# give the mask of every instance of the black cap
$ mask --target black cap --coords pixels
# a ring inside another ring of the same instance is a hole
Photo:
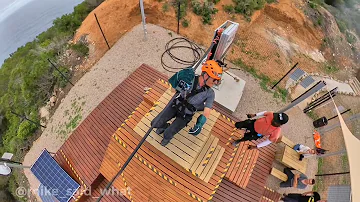
[[[273,114],[274,118],[273,118],[275,122],[280,124],[282,125],[287,123],[288,121],[288,115],[284,113],[275,113]]]

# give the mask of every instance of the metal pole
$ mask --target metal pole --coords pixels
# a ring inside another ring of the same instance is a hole
[[[331,98],[330,93],[332,96],[336,96],[335,95],[337,91],[337,87],[335,87],[335,88],[331,90],[332,91],[326,93],[312,102],[308,105],[308,108],[312,106],[314,106],[319,103],[328,98]]]
[[[346,109],[348,110],[344,111],[341,113],[339,114],[341,115],[350,111],[352,110],[350,109]],[[339,116],[337,115],[334,116],[328,119],[328,121],[333,119]]]
[[[327,153],[322,155],[317,155],[316,158],[322,158],[332,156],[343,154],[346,154],[346,149],[341,150],[336,152]]]
[[[298,64],[298,62],[283,76],[271,89],[273,89],[287,76]]]
[[[344,174],[348,174],[351,172],[339,172],[341,173],[337,173],[323,174],[319,174],[314,176],[325,176],[338,175]]]
[[[105,188],[105,192],[103,192],[97,200],[97,202],[99,202],[103,197],[105,193],[110,187],[118,177],[119,176],[121,175],[134,156],[143,144],[153,129],[155,127],[151,126],[139,143],[132,153],[131,154],[126,161],[122,166],[120,170],[115,176],[107,185]],[[162,110],[158,116],[161,116],[164,111],[171,105],[173,101],[177,96],[178,94],[176,93],[168,103],[164,109],[163,112]],[[156,123],[153,124],[156,125]]]
[[[319,82],[309,90],[304,93],[300,96],[294,101],[284,108],[280,110],[279,109],[279,113],[284,112],[290,109],[298,104],[315,93],[325,86],[327,84],[323,81],[322,81],[320,82]]]
[[[4,162],[0,162],[0,165],[4,165],[9,167],[20,168],[29,168],[32,166],[25,166],[17,164],[10,163]]]
[[[313,89],[313,88],[321,82],[323,81],[318,81],[317,83],[303,93],[292,101],[290,102],[294,102],[306,93]]]
[[[178,16],[176,17],[178,17],[177,21],[178,19],[177,33],[178,35],[179,33],[179,26],[180,22],[179,24],[180,20],[180,0],[178,2]]]
[[[65,80],[73,86],[75,85],[60,71],[55,65],[56,64],[53,64],[49,58],[47,59],[52,66],[56,69]]]
[[[30,122],[38,126],[40,126],[44,128],[46,128],[46,126],[40,125],[42,124],[36,123],[36,122],[29,119],[25,116],[23,116],[12,111],[10,111],[11,113],[17,116]]]
[[[107,40],[101,27],[97,17],[95,13],[94,14],[94,15],[96,19],[96,21],[99,27],[103,37],[107,45],[109,50],[110,50],[110,47]]]
[[[329,97],[322,100],[322,101],[316,104],[309,107],[307,107],[302,111],[305,113],[306,113],[311,110],[312,110],[321,105],[325,103],[330,100],[331,100],[331,97]],[[332,96],[335,97],[335,96],[336,95]]]
[[[147,36],[146,23],[146,19],[144,9],[143,0],[140,0],[140,8],[142,17],[142,21],[144,33],[144,38],[145,42],[147,40]]]
[[[319,132],[321,135],[325,135],[323,134],[338,127],[340,127],[340,122],[337,123],[329,126],[326,126],[323,128],[319,130]],[[346,119],[345,118],[345,123],[348,122],[350,122],[360,119],[360,114],[356,114],[352,116]]]
[[[20,165],[23,163],[19,162],[18,162],[6,159],[1,158],[0,160],[4,162],[5,163],[11,163],[20,164]]]

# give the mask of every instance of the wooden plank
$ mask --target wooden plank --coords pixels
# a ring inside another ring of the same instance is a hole
[[[219,153],[215,156],[215,154],[210,158],[215,159],[212,163],[210,168],[207,173],[204,179],[205,182],[208,182],[213,174],[215,170],[218,165],[219,161],[220,161],[225,150],[226,149],[222,147],[218,145],[217,144],[217,148],[221,148],[220,149]],[[211,162],[211,160],[208,165],[209,167]]]
[[[174,154],[175,153],[179,156],[183,158],[187,158],[190,156],[191,158],[195,158],[197,155],[197,151],[193,151],[195,150],[191,149],[192,143],[191,143],[188,145],[186,141],[181,141],[181,138],[175,137],[177,138],[172,138],[171,143],[173,144],[182,151],[182,152],[178,153],[176,151],[178,150],[174,150]],[[144,132],[148,130],[150,127],[149,121],[148,124],[146,124],[143,122],[139,122],[137,126],[134,128],[138,127],[141,128]],[[183,153],[184,152],[188,155],[184,156],[183,156]],[[163,134],[159,135],[158,136],[164,137],[163,136]],[[154,134],[158,135],[156,133]],[[136,130],[138,130],[137,128]],[[176,134],[175,136],[177,136]]]
[[[218,138],[214,137],[213,140],[209,146],[210,147],[204,147],[203,150],[206,150],[205,155],[201,156],[199,154],[198,158],[200,159],[199,164],[200,165],[194,165],[198,167],[196,168],[198,169],[194,170],[198,175],[199,173],[199,176],[203,176],[203,177],[199,177],[202,179],[204,178],[203,171],[208,167],[202,165],[207,155],[212,150],[210,149],[215,148],[216,150],[216,146],[218,142]]]
[[[183,183],[185,187],[188,187],[191,192],[199,193],[206,192],[211,193],[212,188],[209,184],[205,184],[202,180],[196,180],[199,179],[192,175],[182,167],[171,159],[165,155],[161,152],[160,152],[149,143],[145,142],[138,152],[142,157],[147,159],[153,165],[161,169],[161,171],[168,175],[174,179],[179,183]],[[125,125],[124,129],[126,129],[123,134],[126,134],[126,137],[131,138],[133,142],[126,140],[129,146],[135,148],[141,136],[137,136],[138,140],[135,140],[136,138],[128,133],[128,131],[132,131],[133,134],[135,132]],[[191,186],[196,182],[197,186]]]
[[[178,163],[185,168],[190,168],[191,163],[193,162],[194,158],[182,151],[171,142],[175,141],[172,139],[169,144],[164,147],[160,145],[161,139],[162,141],[162,136],[159,135],[152,131],[149,136],[150,137],[147,137],[146,141],[153,145],[153,146]],[[137,127],[133,130],[142,137],[145,133],[141,128]]]
[[[289,139],[283,135],[282,134],[281,141],[282,142],[286,145],[292,148],[295,146],[295,143],[294,143]]]
[[[197,137],[190,134],[185,130],[187,129],[186,127],[183,129],[177,134],[173,137],[175,138],[182,142],[184,142],[187,146],[191,148],[195,151],[200,151],[202,146],[204,143],[201,139],[197,138]],[[149,125],[151,121],[149,121],[156,117],[154,117],[150,114],[148,116],[144,116],[145,118],[141,120]]]
[[[205,179],[205,178],[208,173],[208,172],[212,166],[215,161],[216,158],[210,158],[210,159],[209,163],[205,166],[200,165],[200,167],[202,167],[201,173],[200,171],[199,174],[200,179]],[[221,147],[216,147],[216,146],[215,144],[215,149],[214,154],[213,156],[217,157],[218,153],[219,154]]]
[[[251,158],[245,173],[244,174],[241,179],[239,178],[237,182],[238,185],[245,189],[247,186],[254,169],[256,162],[258,158],[259,154],[258,150],[252,150]]]
[[[284,155],[282,158],[282,163],[303,173],[306,173],[307,165],[307,159],[303,159],[301,162],[299,159],[299,154],[291,148],[286,146],[285,145],[284,151]]]
[[[190,168],[190,170],[196,171],[204,158],[205,157],[208,150],[205,148],[209,148],[214,141],[215,137],[216,136],[210,136],[206,143],[205,144],[203,148],[196,158],[195,159],[193,163]]]

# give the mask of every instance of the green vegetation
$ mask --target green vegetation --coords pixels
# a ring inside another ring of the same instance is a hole
[[[87,45],[83,43],[79,43],[77,44],[72,44],[70,47],[71,49],[75,51],[81,56],[87,56],[89,52],[89,49]]]
[[[88,49],[85,44],[68,45],[67,43],[73,36],[76,30],[85,18],[94,8],[85,2],[83,2],[74,8],[74,12],[63,16],[54,20],[53,26],[46,31],[37,36],[35,40],[19,48],[9,58],[5,60],[0,70],[0,115],[3,119],[0,123],[0,154],[7,152],[15,153],[14,160],[21,160],[24,155],[20,148],[26,148],[30,143],[31,138],[37,131],[37,126],[16,116],[10,112],[13,111],[39,123],[40,122],[38,114],[39,108],[44,105],[51,95],[56,86],[64,86],[65,82],[49,63],[48,58],[54,62],[64,74],[70,77],[71,73],[66,65],[60,62],[59,57],[63,55],[66,50],[71,49],[83,56],[88,55]],[[5,189],[14,194],[16,189],[24,180],[18,181],[21,177],[21,172],[14,172]],[[27,201],[27,198],[15,198],[19,201]]]
[[[316,181],[315,185],[313,187],[313,191],[317,191],[324,190],[324,185],[323,178],[320,176],[315,179]],[[318,170],[317,174],[323,174],[323,158],[319,158],[318,161]]]
[[[188,27],[189,25],[189,21],[187,19],[183,19],[182,22],[181,22],[183,27]]]
[[[316,120],[320,118],[318,115],[318,114],[315,113],[315,112],[311,110],[312,111],[310,111],[306,113],[312,120]]]
[[[348,43],[353,44],[351,45],[355,44],[357,39],[356,38],[353,34],[348,31],[346,31],[345,35]]]
[[[309,0],[308,2],[310,7],[313,9],[317,9],[319,5],[320,6],[324,6],[324,1],[322,0]]]
[[[180,19],[183,19],[186,15],[187,10],[188,6],[188,0],[176,0],[172,2],[172,6],[174,7],[176,14],[176,16],[178,16],[178,12],[179,8],[178,9],[179,2],[180,4]]]
[[[163,4],[162,7],[162,11],[164,12],[168,12],[169,10],[169,4],[167,2]]]
[[[231,14],[235,12],[235,9],[233,5],[231,4],[229,5],[223,5],[223,8],[225,12]]]
[[[211,24],[212,22],[212,15],[218,12],[218,10],[214,7],[214,3],[212,2],[206,1],[206,0],[202,3],[196,0],[193,0],[191,3],[193,10],[193,12],[197,15],[202,16],[202,20],[203,24]]]
[[[339,71],[339,68],[336,67],[335,64],[331,63],[325,63],[323,67],[324,72],[328,74],[331,74],[335,73]]]
[[[345,33],[345,32],[347,28],[347,26],[345,22],[341,20],[336,19],[337,25],[338,23],[338,27],[340,31],[340,32]]]
[[[235,4],[234,8],[235,12],[240,14],[244,15],[245,18],[250,21],[250,18],[254,11],[261,9],[264,7],[265,3],[271,3],[276,2],[273,0],[233,0],[234,4]]]

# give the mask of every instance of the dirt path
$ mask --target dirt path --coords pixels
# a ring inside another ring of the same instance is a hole
[[[46,128],[40,138],[34,142],[33,146],[25,157],[24,161],[24,165],[31,165],[39,155],[41,151],[45,148],[51,152],[56,152],[69,136],[78,123],[84,120],[95,107],[118,85],[130,74],[143,63],[147,64],[166,74],[171,75],[161,67],[160,59],[166,43],[173,38],[178,36],[170,31],[154,25],[148,24],[148,40],[144,41],[143,29],[141,25],[136,26],[119,40],[99,61],[93,68],[80,79],[61,102],[58,108],[48,123]],[[233,70],[234,73],[246,81],[245,89],[241,100],[236,110],[235,115],[241,118],[245,118],[246,113],[263,111],[264,110],[276,110],[286,105],[280,101],[274,100],[273,95],[263,91],[257,81],[246,72]],[[309,118],[295,109],[289,112],[291,118],[298,117],[295,119],[290,119],[289,126],[284,129],[287,136],[295,142],[305,143],[305,136],[310,135],[311,127]],[[40,185],[39,183],[29,170],[24,170],[33,191]],[[192,52],[182,51],[177,52],[184,58],[192,58]],[[276,188],[278,181],[269,176],[269,186]],[[316,170],[316,168],[309,167],[309,175],[313,174],[312,170]],[[172,61],[166,61],[171,65]],[[233,63],[228,65],[234,67]]]

